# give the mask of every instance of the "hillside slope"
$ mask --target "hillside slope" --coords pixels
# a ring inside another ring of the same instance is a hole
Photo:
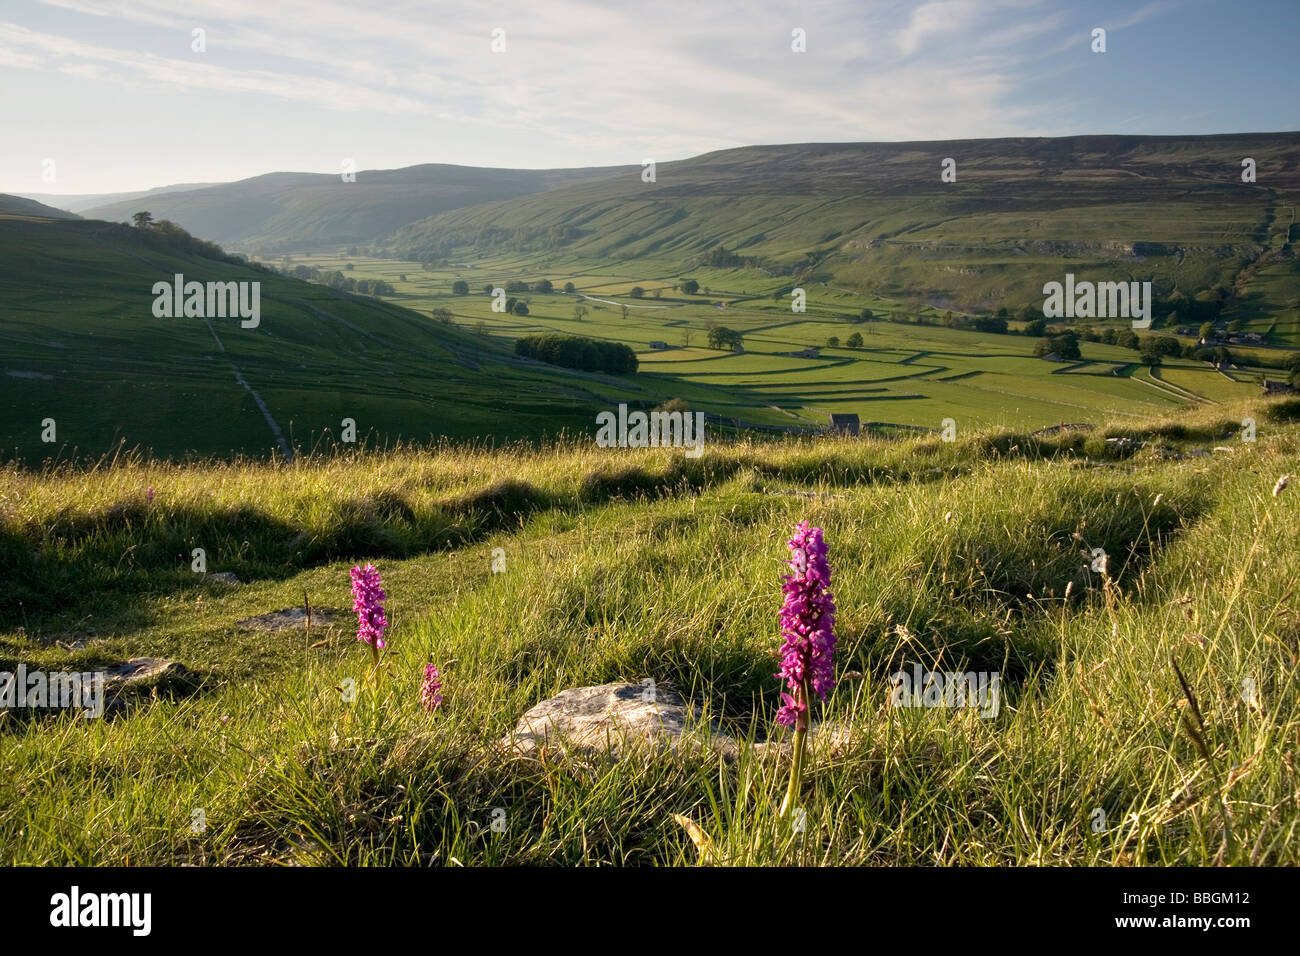
[[[504,440],[590,424],[596,389],[619,391],[619,383],[593,375],[582,376],[523,361],[488,340],[374,298],[341,295],[321,286],[182,251],[130,227],[94,221],[46,221],[0,218],[0,257],[23,267],[0,270],[0,445],[7,455],[36,460],[77,450],[98,455],[124,442],[165,455],[255,453],[309,446],[327,432],[337,437],[343,417],[355,419],[358,441],[491,435]],[[155,282],[171,282],[177,272],[188,280],[260,282],[260,323],[246,329],[239,318],[160,318],[153,315]],[[54,421],[53,443],[41,440],[49,419]]]
[[[171,185],[149,189],[128,192],[87,194],[62,194],[26,193],[24,197],[63,210],[79,214],[93,208],[178,192],[186,192],[215,187],[221,183],[190,183]]]
[[[357,172],[355,182],[344,182],[340,175],[278,172],[222,185],[146,197],[148,209],[156,219],[170,219],[197,236],[242,250],[252,250],[265,254],[287,251],[296,252],[354,243],[367,243],[388,235],[405,224],[455,208],[526,195],[602,173],[609,170],[511,170],[428,164],[391,170],[365,170]],[[126,222],[145,199],[134,198],[86,209],[86,217]]]
[[[1300,864],[1296,588],[1296,487],[1278,488],[1279,475],[1300,473],[1300,402],[1214,408],[1112,430],[1152,444],[1120,462],[1079,434],[973,433],[954,442],[815,439],[711,446],[695,461],[671,449],[599,449],[589,441],[547,447],[322,455],[298,463],[170,464],[123,458],[105,468],[6,469],[0,509],[0,670],[89,671],[148,654],[183,668],[123,693],[110,720],[0,708],[0,863],[7,865],[697,865],[702,859],[673,814],[688,816],[714,843],[713,864],[1125,866],[1293,865]],[[789,732],[774,722],[781,684],[775,677],[786,541],[800,520],[824,528],[835,604],[834,688],[817,704],[801,795],[806,832],[788,838],[775,817],[789,774]],[[616,682],[679,693],[703,711],[697,733],[724,730],[729,746],[625,747],[619,760],[561,745],[525,755],[499,745],[529,708],[567,689]],[[898,671],[997,675],[997,707],[906,705],[892,694]],[[373,561],[382,575],[389,625],[379,674],[357,636],[348,569]],[[444,701],[432,714],[420,705],[426,663],[439,667]],[[202,544],[210,572],[234,572],[238,585],[193,572],[189,549]],[[1261,423],[1256,443],[1228,439],[1246,414]],[[503,833],[489,832],[495,806],[508,815]],[[207,831],[190,827],[194,807],[206,808]]]
[[[5,194],[0,194],[0,216],[8,216],[53,219],[77,219],[81,217],[62,209],[46,205],[33,199]]]
[[[1042,304],[1042,284],[1067,270],[1091,280],[1151,278],[1163,289],[1197,289],[1231,281],[1243,267],[1266,251],[1285,257],[1294,238],[1294,209],[1300,190],[1300,133],[1182,137],[1106,136],[869,144],[814,144],[746,147],[658,165],[655,183],[644,183],[637,169],[527,197],[449,211],[398,230],[387,247],[402,258],[510,253],[547,258],[552,263],[635,260],[645,274],[676,274],[699,266],[707,253],[722,247],[740,258],[720,257],[719,265],[754,264],[776,275],[811,271],[817,278],[884,295],[969,307]],[[1243,157],[1255,159],[1257,182],[1241,182]],[[942,161],[955,159],[956,182],[941,182]],[[1287,287],[1293,296],[1300,285],[1294,277]]]

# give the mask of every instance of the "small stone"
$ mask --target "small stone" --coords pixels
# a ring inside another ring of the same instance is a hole
[[[161,684],[178,679],[186,679],[191,675],[186,667],[178,662],[159,658],[139,657],[106,668],[104,686],[107,693],[116,694],[131,687],[145,682]]]
[[[514,730],[502,743],[506,748],[522,754],[533,754],[542,746],[588,750],[618,750],[624,744],[650,743],[659,744],[671,743],[681,736],[688,724],[699,720],[699,711],[676,693],[663,687],[652,688],[631,683],[613,683],[568,689],[534,706],[521,717]]]
[[[226,585],[238,585],[242,583],[234,573],[230,572],[219,572],[207,575],[207,580]]]
[[[307,622],[307,611],[303,608],[288,608],[236,621],[238,627],[255,630],[276,631],[290,629],[304,629]],[[313,627],[331,623],[335,617],[334,613],[322,609],[312,608],[309,621]]]

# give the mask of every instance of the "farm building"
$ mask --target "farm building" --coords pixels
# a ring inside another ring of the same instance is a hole
[[[1300,393],[1300,390],[1283,381],[1265,379],[1263,385],[1263,395],[1292,394]]]
[[[832,431],[843,432],[855,436],[859,434],[860,430],[860,423],[859,416],[854,413],[844,413],[846,414],[833,413],[830,417],[830,427]]]
[[[660,350],[668,349],[669,345],[663,341],[654,340],[649,343],[650,348]]]

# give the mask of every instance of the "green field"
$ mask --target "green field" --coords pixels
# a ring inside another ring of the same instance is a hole
[[[458,266],[428,269],[413,261],[334,256],[298,256],[289,262],[331,269],[353,267],[348,276],[386,279],[397,288],[396,302],[418,311],[450,310],[460,326],[480,330],[506,345],[519,336],[547,331],[620,341],[636,348],[641,365],[636,381],[660,395],[683,398],[705,412],[749,425],[825,425],[832,413],[857,413],[862,421],[937,429],[949,417],[961,428],[998,424],[1043,426],[1066,421],[1099,421],[1118,416],[1147,416],[1204,399],[1227,402],[1258,394],[1261,370],[1246,367],[1235,372],[1236,383],[1203,361],[1168,359],[1160,374],[1191,396],[1158,387],[1147,374],[1135,375],[1138,357],[1132,350],[1093,342],[1082,343],[1084,363],[1054,363],[1033,357],[1034,338],[887,322],[851,323],[845,320],[867,307],[884,317],[915,311],[898,302],[819,285],[808,288],[807,312],[793,313],[788,295],[775,302],[769,294],[789,284],[742,273],[710,277],[710,295],[685,296],[663,277],[603,269],[580,273],[541,271],[530,261],[496,258]],[[530,310],[527,317],[494,312],[484,286],[504,287],[511,280],[535,282],[545,277],[558,289],[573,281],[575,293],[520,293]],[[743,354],[708,349],[707,332],[712,323],[735,329],[746,336]],[[855,331],[864,337],[861,349],[844,348],[842,342]],[[789,356],[810,346],[821,346],[817,359]],[[470,295],[451,294],[456,280],[468,282]],[[626,293],[639,284],[648,294],[636,300]],[[573,311],[580,303],[589,311],[580,321]],[[838,349],[825,346],[831,335],[841,340]],[[653,340],[672,346],[666,350],[651,349]]]

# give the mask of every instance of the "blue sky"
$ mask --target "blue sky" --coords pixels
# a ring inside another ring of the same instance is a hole
[[[716,149],[760,143],[937,139],[1113,133],[1172,134],[1300,130],[1296,45],[1300,32],[1300,3],[1295,0],[1166,0],[1084,3],[1020,0],[721,2],[541,0],[415,3],[395,0],[7,0],[0,6],[1,192],[74,194],[132,190],[183,182],[229,181],[276,170],[337,172],[346,157],[362,170],[434,162],[529,168],[623,164],[678,159]],[[1092,53],[1092,29],[1105,28],[1107,53]],[[806,30],[806,53],[791,51],[794,29]],[[206,52],[192,51],[195,28],[205,30]],[[505,30],[505,52],[492,52],[491,34]],[[41,180],[46,159],[53,159],[54,182]]]

